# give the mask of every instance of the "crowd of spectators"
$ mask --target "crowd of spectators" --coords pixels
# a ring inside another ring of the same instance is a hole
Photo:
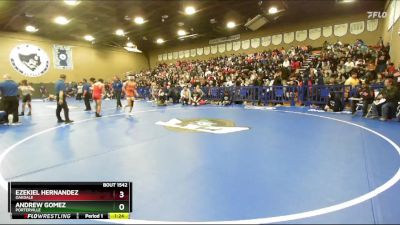
[[[385,80],[389,80],[389,83],[393,83],[395,96],[392,101],[397,103],[392,107],[397,107],[400,78],[400,68],[391,61],[389,44],[384,45],[381,38],[376,45],[368,45],[361,40],[357,40],[350,44],[344,44],[339,41],[335,43],[325,42],[321,48],[315,48],[308,46],[293,46],[287,49],[282,48],[247,54],[234,54],[216,57],[205,60],[196,60],[178,61],[174,63],[161,63],[151,70],[136,72],[128,72],[120,77],[134,76],[137,86],[150,88],[150,98],[161,105],[166,105],[167,102],[197,105],[205,104],[204,91],[208,87],[235,87],[258,86],[280,86],[311,87],[315,85],[348,85],[354,87],[361,87],[359,92],[354,96],[366,100],[362,103],[371,104],[375,97],[373,92],[370,88],[371,85],[383,85]],[[84,81],[67,83],[67,96],[75,96],[79,100],[83,94]],[[326,110],[338,111],[343,110],[344,106],[338,106],[338,99],[342,96],[335,96],[335,93],[331,93],[329,103],[320,107]],[[115,97],[114,80],[105,82],[105,99],[111,99]],[[227,105],[232,104],[232,93],[225,91],[221,100],[216,103]],[[352,101],[351,110],[355,111],[357,101]],[[365,108],[362,115],[366,116],[367,112]],[[347,93],[346,99],[352,97]]]

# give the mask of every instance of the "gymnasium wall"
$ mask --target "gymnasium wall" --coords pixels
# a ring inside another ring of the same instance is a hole
[[[367,25],[365,24],[364,32],[358,35],[350,34],[349,30],[347,34],[341,37],[337,37],[333,34],[329,37],[325,37],[322,35],[318,40],[310,40],[308,37],[305,41],[299,42],[295,40],[289,44],[285,44],[283,40],[281,44],[277,45],[270,44],[270,45],[266,47],[250,48],[246,50],[233,51],[226,51],[223,53],[212,54],[186,58],[182,59],[164,60],[158,60],[159,55],[167,53],[209,46],[208,40],[204,41],[197,41],[187,40],[183,41],[181,46],[177,47],[168,48],[168,43],[165,43],[166,46],[160,46],[149,53],[150,66],[152,68],[158,65],[158,63],[163,62],[171,63],[179,60],[202,59],[206,59],[221,55],[227,55],[231,54],[259,52],[267,49],[271,49],[301,45],[309,45],[320,48],[325,40],[332,43],[338,40],[344,43],[352,43],[357,39],[362,39],[368,44],[375,45],[382,34],[383,21],[379,21],[377,30],[371,32],[367,31]],[[254,38],[258,38],[266,36],[271,36],[277,34],[283,34],[289,32],[295,32],[301,30],[305,30],[339,24],[357,22],[362,21],[366,22],[368,18],[367,12],[361,14],[333,17],[335,18],[315,18],[306,21],[296,22],[285,24],[278,23],[277,25],[264,25],[265,28],[261,28],[257,31],[244,33],[240,34],[240,41]]]
[[[32,35],[20,33],[0,33],[0,75],[9,73],[16,82],[27,78],[29,82],[38,83],[51,83],[57,80],[60,74],[67,74],[67,81],[79,81],[83,78],[89,78],[93,76],[97,78],[102,78],[106,80],[112,79],[114,75],[124,73],[128,71],[136,71],[148,69],[148,60],[144,54],[126,52],[124,49],[105,48],[95,47],[85,42],[57,42]],[[22,75],[13,68],[10,62],[10,53],[14,47],[21,44],[30,44],[35,45],[43,49],[47,54],[50,60],[49,68],[47,72],[38,77],[32,78],[26,77]],[[56,69],[53,63],[54,59],[53,54],[53,44],[72,46],[72,53],[73,69],[69,70],[60,69]]]
[[[385,7],[385,12],[389,13],[388,14],[385,18],[380,20],[383,22],[382,33],[383,33],[382,37],[385,44],[389,42],[391,45],[391,49],[390,53],[391,57],[391,61],[397,66],[400,66],[400,18],[399,20],[400,14],[400,1],[392,1],[388,0]],[[395,25],[390,26],[390,24],[394,24]]]

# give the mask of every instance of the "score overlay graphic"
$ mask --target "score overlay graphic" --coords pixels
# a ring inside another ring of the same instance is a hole
[[[8,209],[12,219],[129,219],[132,211],[132,182],[10,182],[8,186]]]

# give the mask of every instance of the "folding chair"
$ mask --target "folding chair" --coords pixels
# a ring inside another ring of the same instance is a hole
[[[372,103],[367,112],[366,117],[367,118],[368,118],[370,114],[372,109],[372,105],[376,103]],[[374,90],[374,95],[375,97],[379,95],[380,91],[378,90]]]

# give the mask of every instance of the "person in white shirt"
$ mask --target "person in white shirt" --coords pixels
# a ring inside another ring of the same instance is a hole
[[[288,68],[290,66],[290,62],[288,58],[286,57],[282,65],[283,67]]]
[[[180,94],[181,98],[181,102],[183,105],[187,105],[190,104],[191,98],[191,92],[187,86],[183,86],[185,87],[183,88]]]
[[[21,116],[25,115],[24,114],[26,105],[28,105],[29,111],[27,115],[30,116],[31,116],[32,109],[31,102],[31,97],[32,93],[34,90],[34,88],[30,86],[27,82],[27,80],[23,80],[22,79],[21,84],[19,87],[20,92],[21,90],[22,98],[22,103],[23,101],[22,107],[22,111],[20,115]]]
[[[355,65],[351,58],[348,58],[347,62],[344,64],[345,69],[346,73],[349,73],[355,66]]]

